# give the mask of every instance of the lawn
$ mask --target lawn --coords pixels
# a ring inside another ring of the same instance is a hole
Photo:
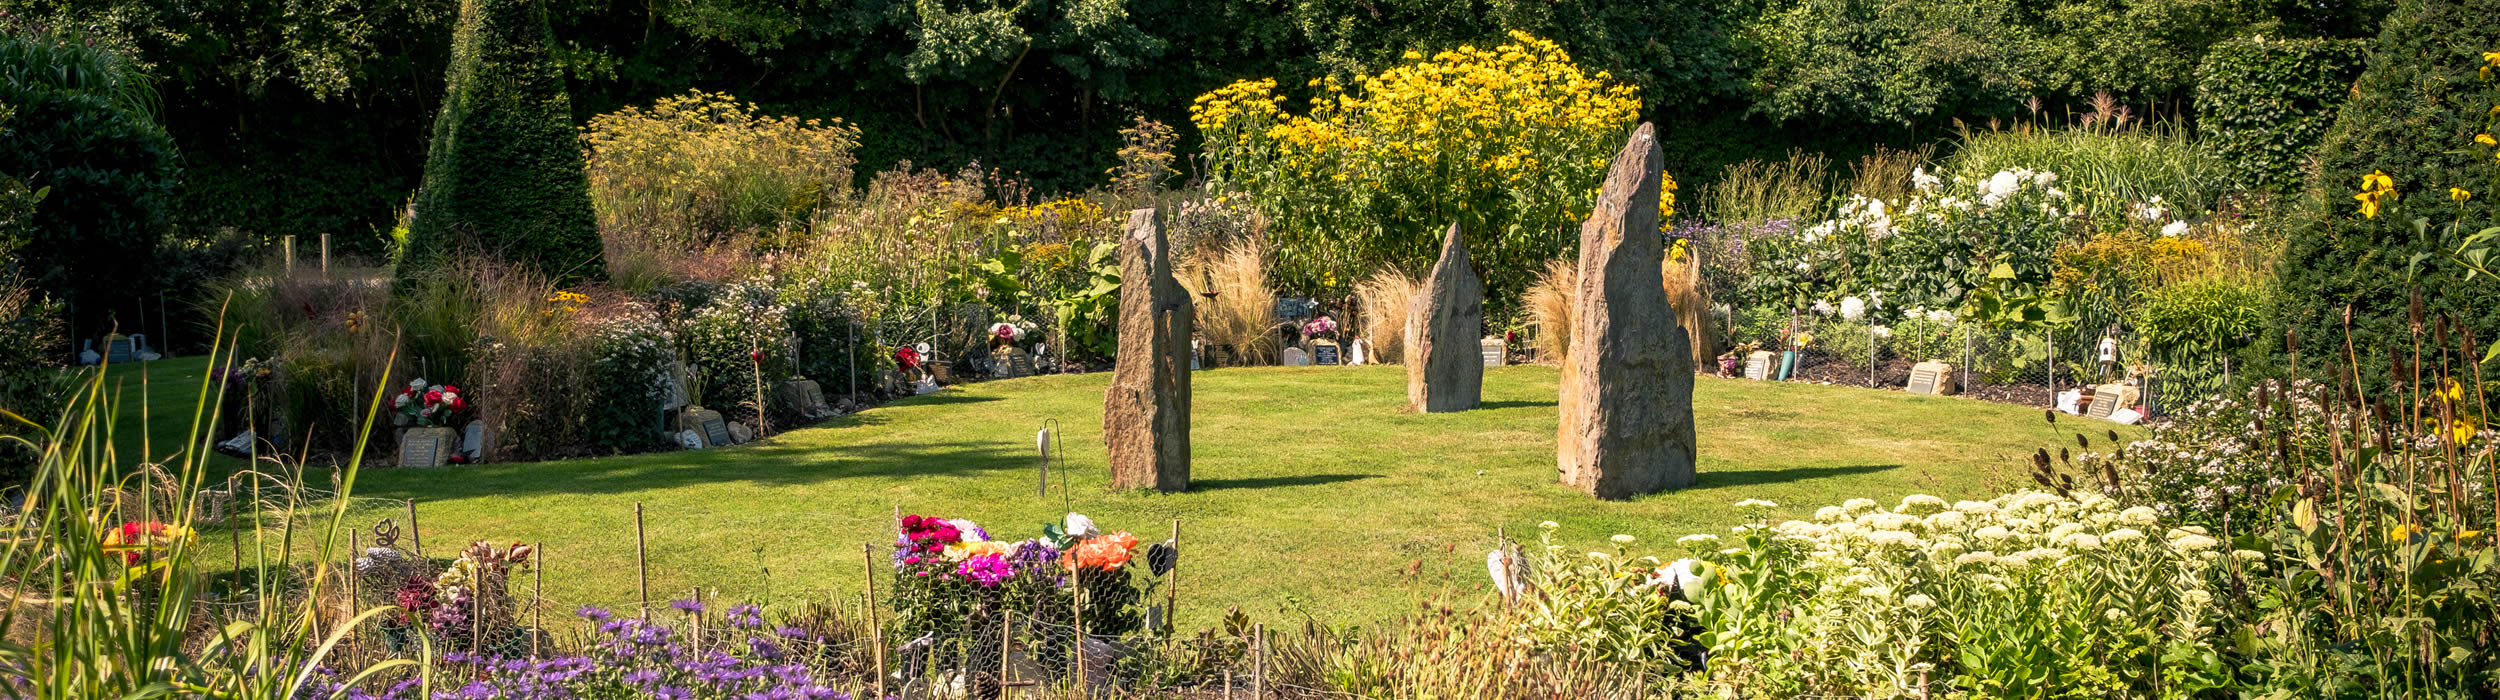
[[[1613,533],[1634,534],[1642,553],[1675,554],[1678,535],[1725,531],[1743,518],[1731,504],[1748,497],[1776,500],[1780,517],[1805,517],[1816,507],[1862,496],[1889,502],[1912,493],[1978,498],[2018,484],[2025,453],[2073,437],[2044,423],[2037,408],[1837,387],[1700,378],[1694,397],[1702,452],[1698,487],[1624,502],[1599,502],[1554,484],[1555,369],[1522,365],[1487,371],[1481,410],[1421,416],[1404,411],[1404,371],[1398,367],[1225,369],[1195,375],[1193,490],[1186,493],[1110,492],[1099,429],[1105,373],[980,383],[905,400],[748,446],[565,462],[365,471],[353,490],[359,499],[417,499],[427,552],[443,556],[471,538],[545,543],[547,595],[561,611],[583,603],[626,606],[636,599],[634,507],[645,506],[653,598],[680,597],[694,585],[738,599],[858,596],[863,568],[861,544],[890,544],[894,511],[974,519],[999,538],[1023,538],[1061,516],[1063,496],[1102,525],[1158,542],[1180,518],[1184,539],[1182,623],[1199,627],[1233,604],[1263,619],[1384,620],[1441,590],[1478,591],[1497,526],[1533,543],[1538,521],[1557,521],[1565,545],[1597,548]],[[1036,495],[1034,432],[1048,418],[1062,425],[1070,489]],[[180,441],[192,384],[157,384],[150,396],[156,452]],[[358,524],[399,511],[397,504],[359,501]],[[195,360],[156,363],[155,380],[200,369]]]

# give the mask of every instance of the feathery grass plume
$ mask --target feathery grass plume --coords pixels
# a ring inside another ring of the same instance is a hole
[[[1376,274],[1356,287],[1356,295],[1363,310],[1364,336],[1370,344],[1373,362],[1404,362],[1405,328],[1415,297],[1423,291],[1421,281],[1393,268]]]
[[[1547,262],[1544,271],[1525,293],[1524,302],[1536,332],[1537,362],[1559,364],[1566,358],[1570,343],[1571,311],[1575,304],[1578,287],[1578,272],[1575,259],[1555,258]]]
[[[1266,242],[1259,236],[1233,242],[1222,249],[1208,252],[1193,269],[1177,271],[1175,277],[1194,295],[1204,300],[1209,282],[1217,293],[1212,302],[1200,302],[1199,329],[1206,345],[1233,345],[1236,361],[1246,364],[1270,364],[1276,361],[1283,341],[1274,331],[1276,294],[1268,284]]]
[[[1666,295],[1680,326],[1690,337],[1689,349],[1696,368],[1715,366],[1717,354],[1716,337],[1710,318],[1710,298],[1704,286],[1698,257],[1683,241],[1678,241],[1662,261],[1661,272]]]
[[[1718,182],[1707,187],[1702,195],[1702,211],[1710,220],[1725,223],[1745,222],[1751,223],[1785,219],[1798,220],[1820,218],[1828,200],[1829,160],[1821,154],[1792,149],[1786,159],[1775,162],[1748,160],[1728,167]]]
[[[1912,174],[1917,169],[1931,164],[1934,147],[1930,144],[1906,150],[1879,147],[1873,152],[1863,156],[1851,166],[1851,181],[1846,191],[1898,205],[1907,203],[1915,189]]]
[[[1529,289],[1525,297],[1526,307],[1537,333],[1538,362],[1559,363],[1566,359],[1570,342],[1571,314],[1578,290],[1578,271],[1574,261],[1566,257],[1548,261],[1545,271]],[[1689,254],[1672,254],[1662,260],[1661,269],[1664,289],[1680,325],[1690,336],[1695,368],[1715,364],[1717,335],[1709,317],[1710,300],[1702,284],[1698,258]]]

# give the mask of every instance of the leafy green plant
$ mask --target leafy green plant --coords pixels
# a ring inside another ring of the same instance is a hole
[[[14,114],[0,129],[0,179],[28,190],[47,192],[40,203],[14,215],[1,247],[15,246],[9,257],[29,284],[77,307],[80,328],[98,328],[146,289],[154,253],[175,217],[179,158],[174,142],[154,118],[155,90],[141,67],[130,57],[72,37],[45,32],[0,30],[0,105],[10,105]],[[118,318],[125,333],[141,332],[132,318]]]
[[[1107,242],[1095,245],[1088,254],[1084,265],[1092,284],[1049,301],[1065,339],[1062,343],[1068,358],[1081,360],[1110,358],[1116,352],[1118,299],[1122,282],[1116,244]]]
[[[0,654],[11,661],[0,669],[0,683],[46,696],[91,697],[176,693],[223,697],[293,698],[313,686],[316,667],[341,663],[337,651],[350,630],[385,612],[385,608],[365,609],[336,625],[324,625],[323,589],[336,583],[346,496],[354,486],[364,446],[360,439],[341,469],[338,496],[327,503],[308,503],[298,483],[272,473],[253,472],[241,501],[317,513],[311,550],[292,546],[300,535],[291,527],[270,533],[255,513],[237,519],[250,532],[262,571],[305,571],[308,591],[290,592],[286,576],[268,576],[224,594],[241,611],[240,620],[197,635],[197,605],[209,598],[193,520],[208,466],[200,447],[220,422],[209,377],[203,374],[185,445],[166,463],[145,462],[123,455],[110,437],[110,427],[123,409],[110,388],[109,368],[81,382],[60,422],[46,426],[14,413],[0,412],[0,418],[38,429],[34,437],[9,439],[42,455],[26,495],[29,508],[9,521],[0,569],[22,602],[0,611],[0,627],[32,632],[0,643]],[[417,658],[387,661],[337,674],[356,683],[405,666],[424,674],[430,652]],[[375,425],[383,392],[377,385],[363,409],[364,435]],[[211,357],[231,368],[231,353]]]
[[[676,356],[674,337],[648,312],[638,308],[591,325],[591,356],[587,368],[589,397],[583,431],[591,449],[603,453],[635,452],[656,449],[669,445],[661,419],[671,388],[661,380],[671,374]]]

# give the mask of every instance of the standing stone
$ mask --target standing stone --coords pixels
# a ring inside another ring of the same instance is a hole
[[[1696,483],[1696,445],[1691,402],[1693,371],[1689,341],[1664,293],[1661,272],[1664,249],[1659,231],[1663,157],[1650,124],[1643,123],[1614,159],[1591,215],[1582,228],[1578,291],[1572,322],[1569,353],[1562,370],[1559,393],[1558,464],[1562,482],[1602,499],[1615,500]]]
[[[1465,411],[1479,406],[1484,366],[1478,341],[1483,322],[1483,287],[1473,268],[1455,222],[1448,228],[1441,255],[1412,303],[1405,330],[1410,349],[1407,367],[1410,406],[1418,413]]]
[[[1173,278],[1168,246],[1153,209],[1132,210],[1119,246],[1122,276],[1115,375],[1106,393],[1104,432],[1115,489],[1152,488],[1166,492],[1186,491],[1189,479],[1190,372],[1193,308],[1189,293]]]

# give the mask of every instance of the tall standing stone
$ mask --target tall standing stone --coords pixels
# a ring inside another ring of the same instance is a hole
[[[1643,123],[1616,157],[1581,236],[1578,290],[1571,325],[1570,351],[1561,375],[1559,394],[1558,464],[1562,482],[1602,499],[1618,500],[1660,490],[1690,486],[1696,481],[1696,447],[1691,402],[1693,370],[1688,337],[1664,294],[1661,273],[1664,249],[1659,229],[1663,157],[1650,124]]]
[[[1187,291],[1173,278],[1168,246],[1153,209],[1132,210],[1119,246],[1122,278],[1115,373],[1106,395],[1104,434],[1115,489],[1152,488],[1166,492],[1187,490],[1189,478],[1190,369],[1193,307]]]
[[[1457,225],[1449,226],[1441,256],[1412,303],[1405,328],[1409,357],[1407,368],[1410,406],[1417,412],[1454,412],[1475,408],[1480,404],[1483,369],[1479,340],[1483,319],[1483,287],[1472,266]]]

